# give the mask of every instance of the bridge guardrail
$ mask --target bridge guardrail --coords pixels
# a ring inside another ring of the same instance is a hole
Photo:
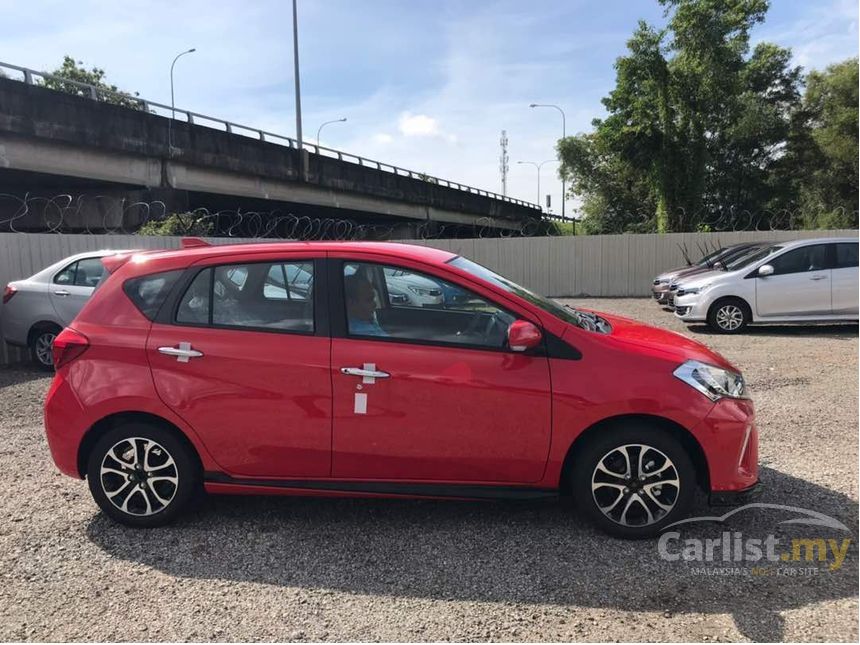
[[[298,149],[298,142],[290,137],[206,115],[185,109],[177,108],[137,96],[105,89],[97,86],[0,61],[0,69],[12,70],[23,75],[23,82],[32,85],[36,84],[36,78],[40,78],[80,87],[85,96],[96,101],[103,100],[102,96],[110,96],[128,101],[137,102],[142,110],[164,116],[158,112],[154,108],[171,113],[168,118],[178,120],[176,114],[182,115],[187,123],[194,125],[196,120],[212,122],[224,128],[227,133],[240,135],[244,132],[253,133],[260,141],[284,145],[294,149]],[[349,163],[372,167],[382,172],[387,172],[506,202],[537,209],[544,212],[540,205],[422,173],[410,170],[350,153],[303,141],[302,150],[322,156],[334,158]]]

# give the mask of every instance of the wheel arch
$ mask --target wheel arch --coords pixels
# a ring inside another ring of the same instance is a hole
[[[31,346],[33,342],[35,335],[39,332],[50,329],[56,329],[59,333],[63,328],[63,326],[54,320],[42,319],[32,324],[28,330],[27,339],[27,345]]]
[[[138,411],[124,411],[111,414],[94,423],[85,434],[79,445],[77,459],[77,467],[80,478],[85,478],[87,470],[87,462],[93,448],[100,437],[110,430],[123,424],[134,422],[155,425],[169,432],[185,445],[202,473],[204,469],[200,455],[195,445],[183,431],[174,424],[160,416],[150,413]]]
[[[624,414],[606,418],[596,422],[587,428],[576,437],[568,449],[562,466],[559,487],[560,493],[565,496],[569,495],[573,465],[576,457],[582,449],[600,433],[630,422],[638,422],[666,432],[678,440],[689,456],[694,465],[698,485],[706,492],[710,489],[709,469],[707,459],[701,445],[694,435],[686,428],[680,424],[668,418],[649,414]]]
[[[750,322],[752,322],[754,318],[754,311],[752,306],[748,299],[737,295],[730,294],[718,297],[710,304],[706,313],[706,318],[710,320],[711,313],[717,305],[724,301],[731,300],[740,301],[746,308],[749,315]]]

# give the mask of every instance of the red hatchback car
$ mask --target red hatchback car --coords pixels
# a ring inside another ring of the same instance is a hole
[[[214,493],[527,500],[568,494],[599,527],[621,537],[643,537],[685,517],[697,488],[704,488],[714,504],[741,503],[757,492],[757,437],[752,406],[739,371],[718,354],[684,336],[616,316],[560,306],[463,257],[431,248],[403,244],[322,242],[216,246],[190,241],[192,248],[106,257],[109,274],[78,316],[53,344],[56,372],[45,406],[46,433],[54,460],[63,474],[87,479],[94,499],[106,514],[123,523],[146,528],[174,520],[202,490]]]

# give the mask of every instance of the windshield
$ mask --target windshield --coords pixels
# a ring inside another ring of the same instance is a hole
[[[755,252],[743,256],[730,263],[725,267],[727,271],[733,271],[741,269],[760,260],[765,258],[782,249],[783,247],[778,245],[774,245],[754,250]]]
[[[696,264],[696,266],[703,267],[707,266],[709,267],[712,265],[713,261],[717,259],[717,257],[726,252],[726,249],[720,248],[706,255],[699,260]]]
[[[483,266],[461,256],[458,256],[448,261],[449,264],[487,281],[505,290],[526,300],[530,303],[566,322],[594,331],[604,331],[604,327],[608,327],[608,323],[588,312],[580,311],[572,307],[561,305],[550,299],[535,293],[515,283]]]

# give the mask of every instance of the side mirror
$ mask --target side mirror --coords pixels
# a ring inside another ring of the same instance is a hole
[[[774,269],[772,265],[766,264],[759,267],[758,271],[758,275],[763,277],[771,275],[774,273]]]
[[[523,320],[516,320],[510,324],[507,333],[509,347],[512,351],[523,352],[535,347],[540,344],[542,337],[540,329],[530,322]]]
[[[719,261],[716,261],[713,266],[713,268],[717,269],[722,270],[724,267],[723,263]]]

